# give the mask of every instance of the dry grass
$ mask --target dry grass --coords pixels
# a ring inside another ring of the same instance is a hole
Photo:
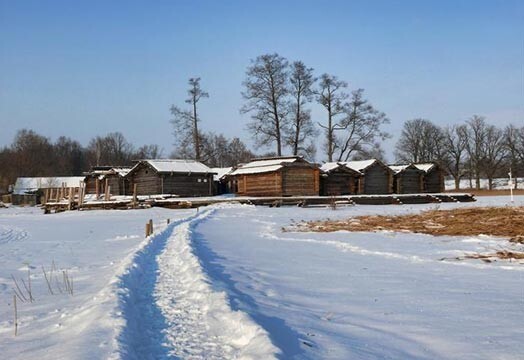
[[[511,243],[524,245],[524,207],[478,207],[476,208],[465,208],[450,210],[432,210],[412,215],[388,216],[360,216],[341,221],[313,221],[300,224],[294,230],[303,231],[326,232],[341,231],[339,230],[364,232],[387,231],[421,233],[433,235],[466,236],[484,235],[498,236],[508,238]],[[471,258],[480,259],[486,262],[491,262],[490,258],[509,259],[524,259],[524,252],[501,250],[487,254],[473,254],[455,259]]]

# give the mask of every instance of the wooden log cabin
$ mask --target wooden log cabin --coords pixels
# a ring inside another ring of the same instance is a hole
[[[137,195],[149,195],[166,194],[177,195],[183,197],[189,197],[208,196],[213,195],[213,178],[214,172],[208,167],[200,162],[189,160],[158,159],[154,160],[141,160],[132,168],[127,176],[132,190],[136,184],[136,191]]]
[[[229,177],[234,179],[236,194],[242,196],[319,196],[319,177],[320,171],[318,166],[308,162],[301,157],[292,156],[290,157],[282,157],[254,159],[249,163],[241,165],[229,174]]]
[[[109,192],[113,195],[131,195],[132,191],[127,176],[131,168],[123,167],[101,166],[94,166],[86,175],[85,180],[86,194],[105,194],[107,185]]]
[[[417,168],[423,171],[423,192],[428,193],[439,193],[445,191],[445,178],[446,172],[439,164],[435,163],[417,163],[419,164],[414,164]]]
[[[411,164],[405,165],[389,165],[394,174],[393,181],[393,189],[394,193],[401,194],[409,194],[420,193],[424,192],[424,182],[423,184],[424,171]]]
[[[361,173],[358,183],[358,194],[389,194],[393,192],[393,172],[387,165],[376,159],[369,159],[371,160],[352,161],[342,163],[351,169]]]
[[[320,169],[320,194],[324,196],[341,195],[347,195],[356,194],[358,190],[358,181],[361,175],[361,173],[348,167],[342,163],[336,162],[329,162],[323,164]]]

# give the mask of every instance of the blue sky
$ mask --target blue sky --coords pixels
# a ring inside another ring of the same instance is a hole
[[[364,88],[368,99],[392,120],[387,129],[396,137],[406,119],[425,117],[441,125],[462,122],[474,114],[485,115],[490,123],[524,125],[524,1],[234,1],[0,1],[0,145],[8,145],[19,128],[31,128],[53,139],[65,134],[86,144],[92,137],[119,130],[136,145],[157,143],[168,153],[173,149],[169,109],[171,104],[184,105],[188,77],[201,76],[203,88],[209,92],[210,98],[201,101],[202,128],[241,138],[251,145],[250,135],[244,130],[250,117],[240,114],[242,84],[249,61],[260,54],[276,52],[290,60],[302,60],[319,74],[328,72],[348,81],[351,89]],[[324,121],[324,113],[313,105],[314,120]],[[395,138],[384,144],[391,161]]]

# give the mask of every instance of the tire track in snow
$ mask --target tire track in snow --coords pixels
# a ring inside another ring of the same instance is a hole
[[[15,227],[11,227],[3,225],[0,225],[0,244],[6,244],[12,242],[25,240],[28,236],[28,235],[26,231]]]
[[[173,223],[163,232],[152,237],[150,243],[138,253],[132,266],[122,278],[123,294],[122,308],[127,324],[119,339],[122,345],[121,358],[126,359],[165,359],[169,358],[214,359],[245,359],[272,358],[279,351],[270,341],[267,332],[249,318],[245,313],[231,309],[225,292],[214,291],[192,248],[192,227],[212,214],[215,210],[205,210],[199,214]]]

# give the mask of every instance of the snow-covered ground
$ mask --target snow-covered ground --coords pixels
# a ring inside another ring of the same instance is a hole
[[[356,206],[336,209],[283,207],[273,208],[236,205],[219,205],[202,209],[174,210],[156,208],[145,210],[68,212],[44,216],[37,208],[0,208],[0,359],[160,359],[164,358],[219,359],[245,358],[348,359],[520,359],[524,357],[521,341],[524,336],[524,264],[500,260],[496,262],[441,260],[473,252],[483,252],[509,247],[508,241],[487,236],[443,237],[404,233],[302,233],[282,230],[301,220],[335,219],[364,214],[403,214],[438,207],[443,209],[461,206],[508,205],[509,197],[481,197],[477,203],[370,206]],[[31,269],[33,303],[18,301],[19,330],[16,338],[13,333],[13,275],[25,293],[20,279],[27,281],[27,266]],[[74,278],[74,295],[67,294],[62,281],[62,268]],[[53,288],[55,294],[50,295],[41,266],[45,266],[48,277],[53,260],[55,264]],[[144,240],[144,224],[150,217],[155,222],[155,234]],[[524,205],[524,196],[516,197],[516,204]]]
[[[498,190],[509,190],[508,184],[509,182],[509,178],[494,178],[493,181],[493,189]],[[460,179],[460,189],[468,189],[475,188],[475,181],[474,179],[471,186],[469,179]],[[445,181],[445,190],[455,190],[455,184],[454,179],[448,177]],[[512,180],[517,183],[517,188],[520,189],[524,188],[524,178],[518,178]],[[489,184],[487,179],[481,179],[480,183],[481,189],[489,189]]]

